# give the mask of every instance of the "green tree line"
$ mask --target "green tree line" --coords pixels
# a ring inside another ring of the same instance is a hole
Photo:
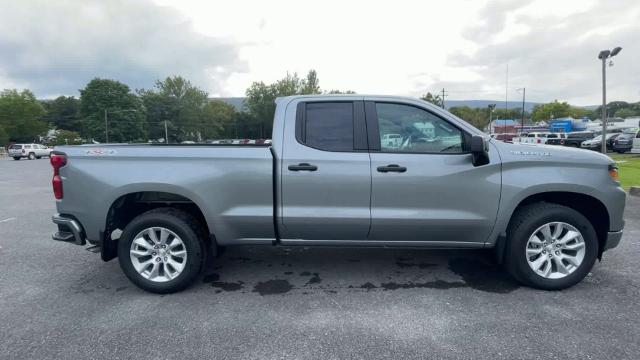
[[[350,93],[354,91],[326,90],[321,89],[317,71],[311,70],[303,77],[288,73],[281,79],[269,84],[260,81],[252,83],[246,91],[243,107],[239,109],[226,102],[209,99],[207,92],[199,88],[183,77],[173,76],[157,81],[152,88],[132,90],[129,86],[116,80],[96,78],[92,80],[81,90],[79,98],[63,96],[50,100],[38,100],[30,90],[5,90],[0,93],[0,146],[12,142],[38,142],[50,129],[55,129],[54,136],[45,139],[52,145],[88,142],[108,142],[129,142],[164,141],[166,134],[170,143],[221,138],[270,138],[276,98],[289,95]],[[561,102],[556,101],[535,106],[531,112],[524,113],[528,122],[570,116],[577,118],[584,117],[599,118],[600,109],[590,111]],[[489,108],[451,107],[449,111],[480,129],[485,128],[489,121]],[[640,116],[640,104],[615,101],[609,104],[609,116]],[[495,109],[491,115],[492,119],[521,119],[521,109]],[[441,107],[441,96],[428,93],[421,98]]]

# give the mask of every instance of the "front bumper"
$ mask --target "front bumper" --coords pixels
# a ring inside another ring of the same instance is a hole
[[[58,226],[58,231],[52,235],[52,239],[56,241],[71,243],[78,245],[86,245],[86,237],[83,229],[80,223],[76,220],[70,217],[59,214],[57,214],[52,217],[52,222]]]
[[[612,232],[608,232],[606,242],[603,251],[608,251],[606,250],[612,249],[618,246],[620,242],[622,237],[623,232],[622,230],[620,231]]]

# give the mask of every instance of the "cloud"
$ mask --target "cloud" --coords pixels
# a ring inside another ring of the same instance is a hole
[[[97,77],[116,79],[134,88],[150,88],[157,79],[173,75],[181,75],[214,94],[224,94],[224,83],[232,74],[249,71],[247,64],[239,59],[238,46],[227,40],[203,35],[194,31],[190,23],[174,9],[156,5],[147,0],[141,1],[112,0],[108,1],[17,1],[5,0],[0,7],[0,74],[4,84],[31,88],[39,97],[49,97],[64,94],[73,95],[91,79]]]
[[[640,34],[640,25],[636,22],[640,15],[640,3],[636,0],[610,0],[596,3],[588,8],[579,8],[566,15],[550,14],[554,6],[548,8],[546,14],[534,11],[536,4],[525,1],[489,3],[480,13],[479,25],[471,25],[462,33],[478,49],[472,53],[459,51],[449,56],[448,62],[452,68],[470,72],[475,75],[470,81],[434,81],[429,84],[433,89],[448,88],[454,98],[496,98],[500,94],[504,97],[506,64],[509,63],[509,99],[517,99],[516,88],[526,87],[528,96],[533,101],[567,100],[582,105],[598,104],[601,100],[601,69],[597,55],[600,50],[622,45],[623,51],[614,60],[615,66],[607,71],[609,100],[640,101],[640,79],[638,75],[637,61],[640,57],[640,49],[637,45]]]

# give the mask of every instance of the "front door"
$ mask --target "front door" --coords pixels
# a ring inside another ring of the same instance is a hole
[[[366,240],[370,225],[370,208],[371,170],[368,150],[363,101],[340,101],[303,101],[288,106],[285,127],[283,154],[280,162],[282,211],[281,216],[283,226],[280,236],[283,240]]]
[[[499,204],[501,182],[499,158],[495,151],[490,151],[490,164],[474,167],[464,141],[470,135],[450,121],[416,105],[386,102],[366,102],[367,123],[370,133],[372,184],[371,211],[372,219],[369,240],[400,241],[441,242],[443,246],[450,242],[463,243],[478,246],[487,239],[494,225]]]

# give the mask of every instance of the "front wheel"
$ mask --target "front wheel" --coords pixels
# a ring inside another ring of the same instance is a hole
[[[132,220],[125,228],[119,240],[118,249],[119,263],[126,276],[136,285],[145,290],[156,293],[170,293],[182,290],[192,283],[199,273],[203,262],[203,243],[201,238],[202,228],[199,222],[188,213],[172,208],[159,208],[142,214]]]
[[[505,256],[505,261],[507,268],[514,278],[528,286],[548,290],[558,290],[570,287],[578,283],[589,273],[595,262],[598,251],[598,243],[595,231],[590,222],[580,213],[570,208],[561,205],[542,202],[526,206],[518,210],[510,224],[507,233],[508,239]]]

